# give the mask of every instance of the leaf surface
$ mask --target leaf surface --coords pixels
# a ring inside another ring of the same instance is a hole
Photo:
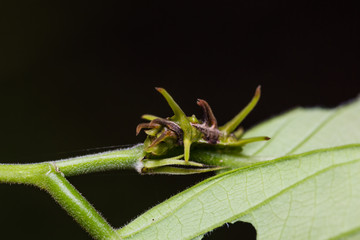
[[[272,139],[270,141],[250,144],[245,147],[243,153],[250,159],[265,159],[267,161],[259,162],[223,173],[208,179],[178,194],[148,211],[123,228],[118,230],[118,234],[125,239],[201,239],[202,235],[228,222],[244,221],[252,223],[256,227],[258,239],[357,239],[360,234],[360,99],[351,103],[331,110],[318,108],[307,109],[299,108],[264,122],[248,131],[245,137],[269,135]]]

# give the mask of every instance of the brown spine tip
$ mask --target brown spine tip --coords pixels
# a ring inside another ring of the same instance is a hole
[[[140,124],[138,126],[137,124],[136,131],[136,136],[139,134],[142,128]]]
[[[261,85],[258,85],[255,92],[255,96],[260,96],[261,92]]]
[[[266,141],[272,139],[269,137],[265,137],[265,139]]]
[[[141,123],[137,125],[136,130],[136,135],[138,135],[143,128],[156,128],[160,127],[160,125],[152,122],[148,123]]]
[[[201,107],[203,111],[204,115],[204,121],[205,125],[210,127],[217,128],[217,121],[214,115],[210,106],[205,100],[199,99],[197,101],[197,105]]]
[[[164,88],[159,87],[155,87],[155,89],[159,92],[165,91],[164,90]]]

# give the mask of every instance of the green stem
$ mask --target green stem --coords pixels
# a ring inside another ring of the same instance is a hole
[[[56,161],[54,162],[56,165],[65,176],[79,175],[94,172],[104,171],[108,170],[129,169],[134,169],[139,160],[144,157],[143,144],[139,144],[135,146],[130,148],[129,148],[89,155],[79,157]]]
[[[45,190],[49,192],[49,193],[68,213],[70,215],[95,239],[115,239],[116,235],[115,231],[107,222],[95,209],[68,181],[63,177],[61,173],[57,171],[55,165],[46,174],[46,181],[44,185]]]
[[[0,164],[0,182],[9,183],[34,184],[38,183],[37,175],[49,164],[53,164],[66,176],[80,175],[83,174],[108,170],[129,169],[134,169],[139,161],[144,155],[142,143],[131,148],[123,149],[78,157],[50,162],[27,164]]]
[[[48,166],[50,165],[47,163],[37,163],[35,164],[0,164],[0,183],[12,183],[29,184],[36,185],[42,181],[41,175],[46,173],[49,169]]]
[[[118,169],[135,168],[140,159],[144,157],[143,145],[141,144],[131,148],[112,151],[52,162],[28,164],[0,164],[0,183],[8,183],[31,184],[47,191],[94,239],[119,239],[114,230],[106,221],[82,195],[65,179],[64,175],[69,176],[107,170]]]
[[[115,232],[113,229],[80,193],[67,181],[54,163],[40,163],[36,164],[0,164],[0,182],[28,184],[34,185],[49,192],[52,197],[88,232],[96,239],[111,239],[115,237]]]

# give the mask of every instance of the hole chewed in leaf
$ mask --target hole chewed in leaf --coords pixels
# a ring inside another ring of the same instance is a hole
[[[248,240],[256,240],[256,231],[252,224],[245,222],[237,221],[237,222],[233,224],[231,223],[227,223],[220,227],[215,229],[207,234],[201,239],[206,240],[213,240],[222,239],[233,240],[237,239]]]

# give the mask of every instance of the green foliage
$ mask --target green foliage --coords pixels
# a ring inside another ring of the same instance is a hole
[[[57,161],[27,164],[0,164],[0,183],[30,184],[47,191],[94,239],[201,239],[204,234],[226,223],[245,221],[254,224],[259,239],[359,239],[360,230],[360,99],[349,104],[331,110],[319,108],[306,109],[298,108],[260,124],[244,134],[234,129],[256,104],[258,95],[232,120],[219,129],[209,107],[204,100],[198,100],[205,113],[205,120],[199,121],[195,116],[187,117],[167,93],[160,89],[176,115],[184,115],[168,119],[174,122],[159,127],[176,133],[175,143],[180,151],[170,156],[161,155],[155,159],[144,158],[148,154],[146,145],[140,144],[133,147]],[[142,172],[149,168],[154,173],[186,174],[217,170],[220,174],[204,181],[156,206],[121,229],[115,230],[76,189],[67,181],[66,177],[100,171],[119,169],[135,169]],[[190,160],[186,161],[185,141],[189,135],[192,144]],[[259,139],[258,135],[267,135],[273,138],[269,141],[260,141],[244,146],[244,144]],[[222,133],[215,138],[208,135],[208,128],[217,129]],[[143,117],[150,121],[150,125],[160,123],[155,116],[147,115]],[[196,140],[190,131],[199,131],[201,139]],[[187,135],[183,129],[185,121],[191,124]],[[148,135],[159,133],[156,127],[147,131]],[[179,139],[184,140],[183,145],[179,144]],[[178,138],[182,133],[185,138]]]
[[[258,125],[246,133],[244,137],[252,137],[260,134],[271,136],[272,140],[265,142],[258,142],[245,146],[241,156],[226,154],[221,155],[223,162],[231,163],[233,167],[237,165],[242,167],[228,171],[206,180],[158,205],[142,215],[123,228],[118,230],[118,234],[125,239],[201,239],[202,235],[228,222],[244,221],[252,223],[256,227],[258,239],[356,239],[360,232],[360,99],[353,103],[330,110],[318,108],[308,109],[296,109]]]

